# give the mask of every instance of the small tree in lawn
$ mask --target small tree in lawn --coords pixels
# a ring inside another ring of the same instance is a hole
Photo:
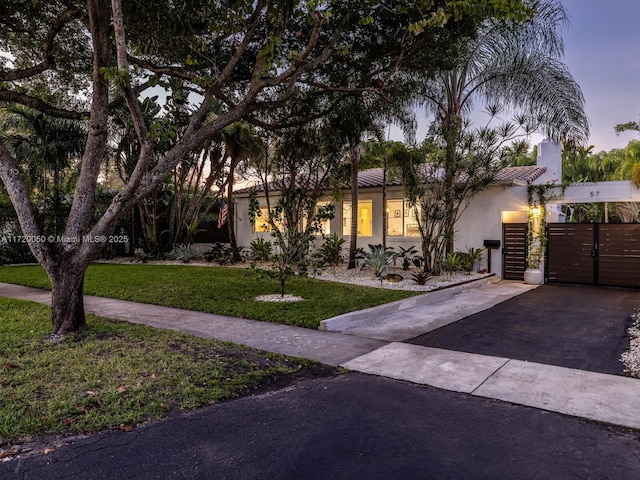
[[[272,271],[280,284],[280,294],[284,297],[286,280],[295,274],[306,275],[312,266],[312,259],[310,253],[311,247],[317,235],[322,232],[322,221],[334,218],[334,210],[332,205],[325,205],[320,207],[304,222],[303,226],[289,223],[287,219],[291,217],[293,205],[303,203],[311,211],[315,202],[306,196],[306,191],[302,188],[297,188],[286,193],[288,194],[280,198],[268,215],[271,235],[274,239],[276,251],[272,258]],[[261,215],[260,211],[250,213],[255,222],[255,215]]]
[[[334,208],[332,204],[318,205],[319,200],[330,183],[330,178],[336,165],[339,161],[339,152],[333,148],[333,141],[326,142],[320,123],[315,125],[293,128],[281,133],[274,145],[276,152],[272,159],[267,153],[264,159],[264,164],[260,170],[268,213],[268,229],[273,237],[277,251],[273,258],[272,269],[281,284],[281,294],[284,295],[286,279],[296,273],[306,276],[308,269],[312,266],[311,249],[315,239],[322,234],[322,222],[334,218]],[[256,217],[263,215],[253,192],[249,201],[251,222],[255,226]],[[272,191],[278,192],[277,200],[272,203]]]

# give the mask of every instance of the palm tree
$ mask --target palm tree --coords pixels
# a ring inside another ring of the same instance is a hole
[[[244,121],[240,121],[229,125],[222,130],[221,137],[226,147],[225,156],[229,158],[230,163],[227,181],[227,203],[228,207],[227,222],[230,244],[233,254],[233,261],[241,261],[240,252],[238,248],[235,233],[235,223],[233,197],[234,178],[236,170],[242,160],[250,158],[256,158],[260,156],[264,149],[264,143],[253,126]]]
[[[78,121],[55,118],[38,111],[18,105],[11,105],[5,109],[7,114],[4,118],[3,127],[5,144],[28,173],[33,194],[40,200],[40,216],[43,229],[48,233],[59,234],[64,226],[67,212],[62,203],[63,180],[72,165],[72,160],[81,156],[85,145],[86,133],[84,126]]]
[[[356,262],[358,223],[358,175],[363,147],[362,143],[368,136],[383,142],[386,124],[395,123],[401,127],[407,137],[413,136],[415,129],[415,119],[409,107],[408,92],[399,89],[387,97],[368,97],[362,94],[346,98],[328,120],[336,139],[347,146],[350,166],[351,208],[351,225],[348,269],[355,268]]]
[[[435,124],[444,141],[446,158],[443,183],[454,184],[457,173],[457,148],[475,101],[481,100],[490,105],[499,105],[515,111],[523,111],[529,124],[528,129],[539,125],[547,136],[557,141],[568,140],[580,145],[587,139],[589,128],[584,109],[584,98],[579,87],[561,60],[563,53],[563,44],[560,34],[560,27],[567,22],[566,11],[558,0],[528,0],[535,13],[531,19],[523,23],[504,22],[489,20],[480,29],[476,38],[471,41],[453,69],[442,73],[424,83],[421,98],[428,110],[435,115]],[[454,222],[449,220],[446,232],[448,249],[452,249]],[[444,213],[450,220],[455,217],[455,212],[450,210]],[[453,201],[447,201],[446,205],[453,205]]]

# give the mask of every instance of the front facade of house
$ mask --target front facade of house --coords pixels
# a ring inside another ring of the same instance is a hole
[[[463,213],[457,225],[454,241],[455,250],[466,251],[468,247],[483,248],[486,240],[500,241],[501,247],[491,251],[491,265],[487,263],[488,257],[485,251],[482,267],[502,277],[503,273],[503,241],[505,224],[526,224],[528,216],[527,183],[559,182],[561,165],[560,148],[549,142],[543,142],[539,148],[538,166],[505,168],[490,187],[474,197]],[[421,240],[413,208],[409,208],[402,185],[397,182],[388,183],[386,189],[386,200],[383,200],[382,181],[382,169],[372,169],[359,173],[358,216],[358,246],[366,248],[368,244],[381,244],[383,240],[383,216],[386,216],[386,245],[393,248],[414,246],[420,252]],[[269,239],[271,235],[261,227],[266,219],[257,219],[253,228],[249,218],[248,190],[236,193],[236,237],[239,245],[248,247],[252,240],[259,236]],[[323,224],[323,233],[332,235],[336,233],[349,243],[351,230],[351,205],[349,191],[345,191],[341,200],[337,201],[329,197],[321,199],[321,203],[330,202],[335,206],[335,218]],[[548,221],[562,221],[561,214],[550,208]],[[264,195],[258,194],[258,201],[263,212],[267,211]],[[269,201],[273,204],[278,199],[275,193]]]

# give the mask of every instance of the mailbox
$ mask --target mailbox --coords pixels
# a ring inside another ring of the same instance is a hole
[[[484,247],[490,249],[496,249],[500,248],[501,243],[500,240],[484,240]]]

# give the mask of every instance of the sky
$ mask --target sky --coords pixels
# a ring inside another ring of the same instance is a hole
[[[563,32],[565,47],[565,62],[573,76],[582,89],[586,102],[586,111],[591,124],[589,144],[594,146],[596,152],[624,147],[630,139],[638,138],[638,132],[626,132],[617,136],[613,130],[616,124],[640,119],[640,30],[637,25],[640,14],[640,0],[561,0],[568,12],[569,22]]]
[[[590,136],[588,145],[594,145],[594,152],[624,147],[629,141],[640,137],[637,132],[626,132],[616,136],[614,125],[640,119],[640,29],[637,22],[640,17],[640,0],[560,0],[568,12],[569,22],[562,30],[565,48],[564,62],[582,90],[586,104],[586,112],[590,122]],[[418,112],[418,123],[417,140],[421,141],[425,135],[428,124],[425,112]],[[535,134],[531,140],[533,144],[538,143],[543,137]],[[393,129],[391,136],[396,136]]]

